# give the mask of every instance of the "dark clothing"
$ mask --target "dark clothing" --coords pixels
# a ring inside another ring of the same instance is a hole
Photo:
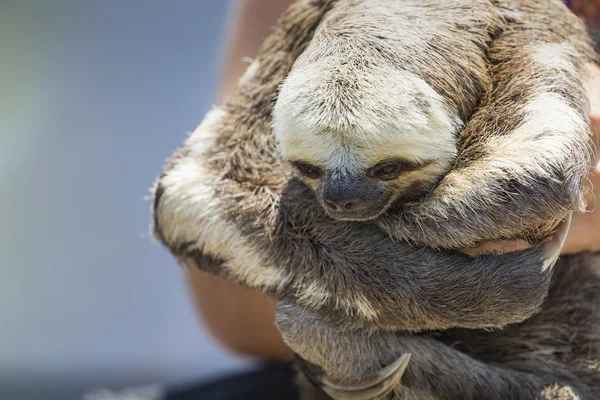
[[[279,365],[266,365],[257,371],[233,375],[204,384],[189,387],[170,390],[164,400],[289,400],[298,400],[298,394],[294,380],[294,370],[290,367]]]

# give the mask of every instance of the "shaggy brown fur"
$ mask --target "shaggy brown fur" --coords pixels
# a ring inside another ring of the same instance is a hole
[[[452,170],[430,196],[423,201],[400,210],[383,223],[384,228],[396,236],[416,244],[451,248],[471,246],[482,240],[528,236],[534,239],[550,231],[562,217],[574,210],[583,211],[582,181],[587,175],[590,159],[588,107],[581,81],[582,62],[597,62],[597,55],[583,24],[559,1],[502,1],[493,1],[506,24],[488,49],[492,85],[486,92],[477,110],[461,134],[458,157]],[[555,121],[552,114],[565,112],[548,108],[539,110],[540,116],[533,115],[527,106],[537,96],[553,96],[566,104],[574,114],[569,124],[544,126],[543,121]],[[524,133],[527,121],[536,121],[529,134]]]
[[[511,325],[501,330],[490,331],[455,329],[442,332],[409,335],[402,333],[382,333],[366,339],[358,332],[350,338],[355,346],[369,346],[364,354],[353,352],[358,358],[350,361],[347,354],[337,356],[336,352],[348,352],[344,344],[324,336],[328,333],[337,338],[340,327],[333,328],[331,332],[326,331],[321,323],[316,333],[310,316],[303,312],[304,318],[299,321],[291,306],[285,306],[288,310],[279,312],[279,323],[285,327],[288,322],[295,325],[304,324],[301,328],[310,339],[305,342],[317,348],[326,347],[328,352],[323,356],[322,365],[328,366],[336,360],[345,360],[365,366],[365,354],[381,353],[383,362],[391,362],[400,354],[407,352],[414,354],[400,385],[396,390],[397,399],[410,400],[448,399],[473,400],[540,399],[551,400],[599,399],[600,393],[600,254],[582,254],[563,258],[555,266],[555,280],[542,311],[521,324]],[[321,369],[305,362],[303,371],[311,371],[314,380],[321,373]]]
[[[277,320],[283,335],[311,371],[309,361],[320,366],[328,376],[343,381],[371,375],[406,351],[413,354],[399,394],[411,399],[552,398],[571,391],[584,398],[593,398],[600,386],[593,369],[585,369],[595,361],[599,318],[596,312],[598,278],[593,271],[599,260],[589,255],[563,259],[569,270],[556,269],[556,284],[543,312],[523,322],[539,310],[546,298],[552,279],[552,270],[542,271],[541,246],[505,255],[489,255],[472,258],[452,251],[417,248],[391,238],[381,226],[398,237],[405,236],[404,225],[414,230],[413,241],[433,247],[450,247],[491,239],[528,234],[540,239],[568,212],[579,209],[584,165],[568,151],[587,157],[583,131],[574,123],[572,136],[565,132],[543,132],[532,138],[526,151],[542,149],[546,136],[561,150],[558,154],[538,153],[540,163],[523,175],[504,174],[500,180],[485,175],[485,164],[507,167],[506,160],[523,154],[493,153],[494,147],[479,146],[492,138],[475,139],[480,128],[503,127],[502,134],[523,126],[522,103],[531,97],[526,77],[510,72],[531,70],[540,86],[566,99],[577,117],[584,118],[585,108],[579,76],[568,68],[590,58],[582,28],[557,1],[492,2],[501,15],[502,27],[489,51],[495,78],[462,136],[456,166],[434,193],[406,210],[396,210],[389,221],[354,223],[331,220],[326,216],[309,188],[292,177],[291,170],[278,159],[270,129],[271,108],[279,85],[306,46],[326,12],[337,4],[334,0],[302,0],[285,12],[237,90],[220,108],[212,111],[171,160],[154,188],[154,230],[156,235],[182,262],[192,258],[202,268],[281,299]],[[566,39],[574,48],[563,63],[546,70],[535,68],[522,44],[538,39],[540,30],[557,25],[551,36],[556,43]],[[451,328],[498,328],[519,323],[492,333]],[[445,203],[438,193],[455,194],[456,203]],[[437,334],[390,333],[399,332],[445,331]],[[495,107],[509,114],[508,123]],[[573,143],[583,143],[583,148],[573,149]],[[479,166],[474,174],[470,163]]]

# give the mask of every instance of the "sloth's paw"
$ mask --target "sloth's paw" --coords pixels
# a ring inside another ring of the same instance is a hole
[[[377,373],[375,377],[360,382],[355,384],[339,384],[332,381],[325,377],[321,379],[322,390],[334,400],[380,400],[385,398],[392,390],[398,386],[410,360],[410,353],[405,353],[394,362]]]

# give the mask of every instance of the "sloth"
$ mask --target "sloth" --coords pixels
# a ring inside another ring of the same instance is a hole
[[[390,395],[408,399],[474,399],[590,398],[600,391],[598,334],[600,330],[598,256],[569,257],[554,267],[568,228],[569,214],[583,210],[583,183],[591,161],[587,103],[582,84],[582,64],[598,60],[583,25],[560,1],[380,0],[299,0],[284,13],[229,99],[211,111],[171,159],[153,188],[153,233],[183,265],[193,265],[279,299],[276,325],[296,355],[296,364],[310,385],[336,399],[375,399]],[[453,249],[504,238],[526,238],[533,246],[517,252],[470,257]]]

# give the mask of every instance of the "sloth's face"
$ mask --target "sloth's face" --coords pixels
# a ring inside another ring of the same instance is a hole
[[[417,75],[388,66],[384,62],[373,63],[369,69],[355,68],[343,58],[334,58],[315,62],[299,59],[281,86],[273,111],[273,128],[280,156],[293,166],[297,174],[314,190],[328,214],[333,218],[347,220],[369,220],[379,216],[395,203],[405,203],[420,198],[447,172],[456,154],[456,140],[463,123],[457,113],[439,93]]]
[[[336,219],[360,221],[373,219],[384,213],[391,205],[400,205],[417,200],[426,194],[443,175],[446,169],[445,165],[435,160],[419,163],[407,161],[399,158],[387,158],[363,170],[353,171],[342,171],[328,169],[310,162],[299,160],[294,160],[290,162],[299,177],[312,188],[328,215]]]

